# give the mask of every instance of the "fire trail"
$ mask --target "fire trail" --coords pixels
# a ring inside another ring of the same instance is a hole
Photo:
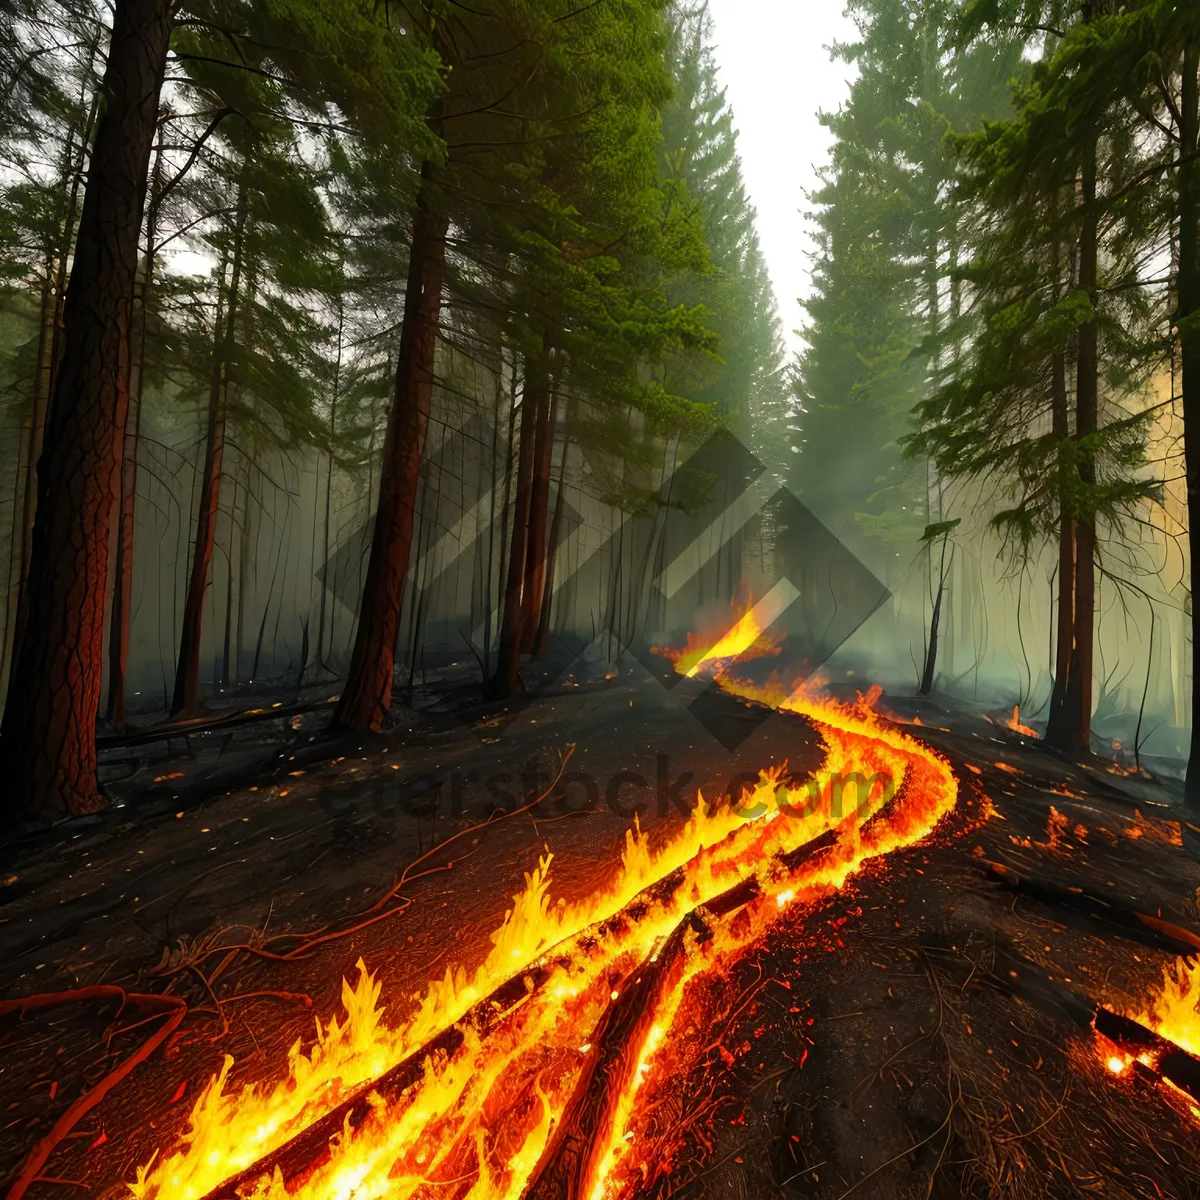
[[[395,1026],[384,1021],[378,985],[362,963],[357,984],[343,983],[345,1017],[322,1027],[309,1054],[294,1046],[282,1079],[232,1090],[226,1085],[232,1059],[201,1093],[182,1141],[140,1169],[130,1191],[142,1200],[285,1200],[516,1199],[554,1196],[598,1200],[633,1194],[658,1152],[652,1138],[637,1139],[633,1127],[644,1093],[672,1064],[672,1035],[695,1019],[693,984],[728,973],[737,960],[779,922],[803,922],[806,904],[837,890],[866,862],[923,839],[955,805],[959,786],[942,756],[873,713],[870,696],[848,706],[810,693],[750,687],[727,673],[738,660],[772,647],[744,616],[732,637],[670,654],[681,675],[707,668],[726,691],[810,721],[825,743],[823,768],[809,781],[786,780],[786,766],[769,768],[741,796],[698,801],[690,820],[669,839],[655,845],[634,822],[611,882],[579,904],[554,899],[552,855],[543,855],[491,938],[492,949],[476,968],[448,968]]]

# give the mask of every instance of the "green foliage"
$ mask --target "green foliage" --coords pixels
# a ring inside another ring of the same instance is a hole
[[[738,154],[733,112],[719,83],[712,45],[712,24],[705,4],[679,2],[670,9],[670,50],[676,92],[662,114],[662,170],[668,182],[663,189],[680,236],[687,230],[707,248],[707,256],[679,255],[667,292],[676,303],[705,309],[716,337],[717,354],[672,355],[665,364],[667,385],[714,408],[715,418],[738,432],[768,465],[782,474],[788,454],[786,387],[783,348],[774,297],[755,228],[755,213],[747,196]]]

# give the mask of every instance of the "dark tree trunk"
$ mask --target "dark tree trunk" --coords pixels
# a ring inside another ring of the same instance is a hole
[[[130,323],[146,186],[171,28],[171,6],[163,0],[117,0],[103,87],[106,101],[93,148],[63,316],[62,360],[56,375],[38,469],[38,499],[28,580],[28,614],[0,728],[0,776],[9,817],[27,808],[48,816],[93,811],[103,804],[96,778],[95,727],[102,683],[104,616],[109,550],[109,527],[121,460],[128,405]]]
[[[1200,84],[1200,47],[1191,43],[1184,54],[1182,82],[1180,167],[1178,180],[1180,225],[1177,324],[1180,330],[1182,403],[1185,426],[1185,457],[1187,486],[1190,564],[1194,582],[1200,557],[1200,170],[1194,158],[1200,145]],[[1200,644],[1200,609],[1193,581],[1191,603],[1193,659],[1192,722],[1190,755],[1185,785],[1185,800],[1189,807],[1200,812],[1200,689],[1195,684],[1197,649]]]
[[[1075,545],[1074,522],[1068,514],[1061,514],[1059,520],[1057,615],[1055,649],[1055,676],[1050,701],[1046,737],[1047,744],[1065,750],[1070,748],[1072,739],[1068,717],[1068,697],[1070,693],[1070,674],[1073,657],[1075,629],[1074,597],[1075,579]]]
[[[243,245],[246,217],[246,195],[243,187],[239,196],[237,221],[224,319],[218,325],[211,376],[205,460],[202,473],[196,531],[188,589],[184,606],[178,661],[171,711],[171,716],[192,715],[199,709],[199,679],[204,609],[215,541],[226,429],[229,366],[235,351],[243,261]]]
[[[930,622],[929,639],[919,690],[920,695],[927,696],[932,692],[936,673],[940,620],[946,581],[946,559],[947,535],[943,534],[938,586]]]
[[[548,389],[539,414],[534,457],[534,467],[529,522],[529,542],[522,599],[522,653],[533,653],[542,607],[547,565],[547,534],[549,519],[549,498],[558,398]]]
[[[549,651],[550,632],[556,565],[565,504],[565,473],[569,441],[564,433],[560,463],[559,480],[554,512],[549,534],[549,544],[546,562],[542,600],[537,632],[534,640],[533,656],[542,659]]]
[[[523,609],[522,596],[529,542],[529,518],[531,509],[537,418],[547,394],[547,383],[542,364],[526,359],[519,443],[517,477],[512,509],[511,533],[503,609],[496,668],[488,691],[493,698],[507,698],[521,691],[520,666]]]
[[[1077,754],[1090,751],[1090,722],[1092,707],[1095,619],[1095,545],[1094,516],[1086,510],[1075,515],[1074,605],[1074,636],[1067,691],[1066,722],[1068,748]],[[1097,299],[1098,222],[1096,212],[1096,142],[1094,138],[1086,146],[1081,175],[1082,228],[1079,245],[1079,288],[1086,292],[1094,306]],[[1094,318],[1079,328],[1076,391],[1076,437],[1081,440],[1096,431],[1098,419],[1098,327]],[[1088,454],[1080,454],[1079,477],[1085,490],[1095,481],[1095,467]]]
[[[1067,454],[1067,442],[1070,436],[1069,405],[1067,390],[1065,351],[1055,351],[1052,362],[1052,432],[1058,447],[1059,534],[1058,541],[1057,610],[1054,681],[1050,701],[1046,735],[1047,743],[1063,751],[1071,749],[1072,737],[1067,705],[1075,634],[1075,529],[1067,473],[1074,470],[1073,461]],[[1052,265],[1056,300],[1061,294],[1061,273],[1060,246],[1056,232],[1054,240]],[[1052,220],[1057,224],[1058,208],[1056,195],[1052,202]]]
[[[127,420],[122,459],[112,602],[109,636],[108,720],[116,729],[125,731],[125,693],[129,646],[129,630],[132,601],[132,583],[138,452],[147,347],[148,313],[152,298],[156,246],[158,209],[155,197],[161,182],[163,145],[160,139],[155,158],[149,211],[147,215],[146,254],[139,309],[136,359],[131,345],[131,370],[132,380],[130,401],[131,421]]]
[[[490,643],[493,636],[494,616],[498,613],[502,619],[503,592],[507,578],[506,571],[510,547],[509,536],[511,529],[510,518],[514,478],[513,455],[517,408],[516,400],[518,384],[515,359],[514,357],[510,393],[504,475],[504,494],[501,516],[499,561],[497,574],[498,604],[494,614],[491,609],[491,595],[488,596],[488,618],[484,660],[485,664],[490,663]],[[495,638],[499,637],[499,628],[497,623],[494,633]]]
[[[332,722],[336,727],[376,731],[383,727],[391,701],[395,651],[412,538],[416,496],[434,381],[435,352],[445,271],[446,220],[434,196],[432,164],[423,165],[421,185],[414,210],[412,239],[394,399],[385,441],[378,505],[358,628],[347,680]]]
[[[327,597],[332,580],[327,577],[329,568],[330,550],[332,482],[335,463],[334,444],[336,437],[336,421],[340,387],[344,330],[344,297],[339,293],[337,303],[338,309],[337,350],[332,387],[329,423],[329,433],[330,445],[324,501],[323,528],[323,571],[319,604],[317,652],[317,666],[322,669],[326,666],[325,635],[327,607]],[[329,643],[332,647],[332,630]]]

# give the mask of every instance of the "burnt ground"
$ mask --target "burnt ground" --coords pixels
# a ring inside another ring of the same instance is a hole
[[[710,795],[774,760],[804,774],[821,761],[816,736],[795,717],[758,715],[732,702],[710,731],[685,708],[686,699],[635,667],[610,680],[565,678],[522,712],[476,711],[437,721],[408,711],[390,736],[334,741],[322,733],[328,709],[283,706],[281,716],[164,739],[139,738],[104,749],[113,807],[101,815],[22,835],[0,850],[0,938],[6,998],[103,985],[183,997],[189,1012],[176,1033],[75,1125],[27,1195],[127,1195],[120,1183],[182,1130],[197,1089],[232,1053],[235,1083],[279,1074],[289,1046],[337,1011],[341,983],[360,957],[378,974],[398,1020],[411,993],[452,962],[477,962],[524,873],[550,847],[554,894],[581,896],[611,870],[636,803],[644,826],[665,832],[684,819],[675,799],[699,786]],[[706,1019],[677,1039],[678,1067],[645,1106],[646,1129],[663,1149],[645,1193],[679,1197],[1200,1196],[1200,1123],[1151,1082],[1106,1072],[1088,1023],[1096,1001],[1120,1006],[1150,993],[1179,945],[1130,915],[1141,912],[1200,933],[1200,832],[1179,821],[1178,785],[1073,762],[978,716],[923,705],[918,733],[948,756],[961,780],[961,809],[925,843],[868,866],[838,894],[782,923],[701,999]],[[9,1175],[75,1100],[142,1045],[153,1024],[102,996],[0,1021],[0,1171]],[[196,959],[197,948],[250,942],[284,952],[300,945],[302,932],[323,937],[300,960],[279,963],[247,953]],[[533,812],[502,815],[547,788],[569,743],[575,746],[559,790]],[[425,853],[419,877],[394,890],[403,867]],[[913,716],[914,702],[885,697],[890,712]],[[997,812],[980,824],[983,794]]]

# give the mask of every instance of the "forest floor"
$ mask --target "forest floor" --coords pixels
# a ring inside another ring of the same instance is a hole
[[[774,761],[802,774],[820,764],[819,739],[799,718],[773,713],[731,752],[655,679],[635,668],[610,679],[565,677],[523,710],[434,723],[412,712],[389,736],[333,740],[322,734],[328,708],[283,709],[283,716],[171,739],[112,743],[103,751],[114,804],[106,813],[17,839],[0,850],[0,938],[6,998],[108,985],[184,998],[189,1010],[175,1034],[73,1126],[28,1196],[123,1196],[139,1165],[177,1140],[199,1089],[231,1054],[234,1083],[280,1076],[291,1044],[338,1011],[341,983],[362,959],[381,981],[385,1005],[399,1020],[412,994],[449,965],[480,961],[511,897],[547,846],[554,854],[551,894],[573,900],[600,884],[615,867],[635,802],[651,838],[679,827],[678,797],[713,796]],[[1130,914],[1142,913],[1200,933],[1200,832],[1181,819],[1179,784],[1126,773],[1103,760],[1074,764],[984,716],[890,695],[882,706],[946,756],[960,779],[960,800],[987,794],[996,812],[985,824],[961,807],[926,841],[868,864],[838,893],[781,923],[738,962],[714,1052],[668,1083],[686,1144],[654,1194],[687,1197],[1200,1196],[1200,1123],[1178,1099],[1133,1072],[1110,1075],[1089,1023],[1095,1003],[1136,1008],[1155,991],[1179,944]],[[0,1177],[8,1177],[74,1102],[145,1042],[148,1027],[129,1015],[114,1033],[117,1002],[93,991],[86,1000],[0,1020]],[[282,962],[235,955],[217,979],[191,966],[190,949],[306,930],[326,931],[304,959]],[[546,790],[570,744],[568,800],[497,821],[497,815]],[[432,850],[421,877],[394,892],[403,866]]]

